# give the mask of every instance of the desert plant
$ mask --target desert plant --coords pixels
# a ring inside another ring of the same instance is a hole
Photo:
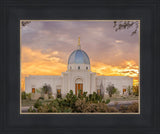
[[[106,90],[108,93],[111,98],[114,93],[116,93],[117,89],[118,88],[115,88],[113,84],[109,84],[107,88],[106,89]]]
[[[26,97],[28,100],[31,100],[31,93],[27,93],[29,94],[26,93]]]
[[[38,100],[44,100],[44,97],[39,97]]]
[[[42,87],[41,91],[42,89],[42,94],[47,94],[51,93],[51,86],[46,84]]]
[[[105,102],[107,105],[110,101],[110,99],[107,99]]]
[[[57,94],[57,98],[62,98],[61,94]]]
[[[76,108],[76,112],[84,112],[82,113],[91,112],[106,112],[107,110],[107,105],[104,103],[100,103],[86,102],[85,97],[82,101],[82,99],[78,99],[75,104]]]
[[[132,104],[128,106],[128,112],[138,112],[138,103],[134,102],[136,103],[132,103]]]
[[[43,112],[44,113],[49,112],[50,109],[49,108],[45,103],[44,105],[40,106],[36,109],[38,109],[38,112]]]
[[[119,111],[123,113],[124,113],[128,111],[128,107],[124,105],[120,105]]]
[[[29,107],[28,112],[37,112],[36,109],[32,108],[33,107]]]
[[[34,106],[36,108],[37,108],[41,106],[42,106],[42,101],[38,99],[35,103]]]
[[[75,95],[74,95],[72,90],[71,89],[69,93],[67,93],[66,98],[67,105],[68,103],[69,105],[73,110],[74,112],[75,108],[75,102],[77,101],[78,97]]]
[[[94,103],[102,102],[103,100],[102,96],[99,95],[95,92],[92,93],[94,94],[89,94],[88,99],[88,101],[90,101]]]
[[[36,89],[35,92],[37,93],[41,93],[41,90],[40,89]]]
[[[97,112],[107,112],[108,110],[108,108],[106,104],[104,103],[97,103]]]
[[[75,102],[76,112],[83,112],[83,110],[87,107],[87,103],[85,99],[81,100],[83,99],[79,99]]]
[[[73,111],[72,108],[68,107],[65,107],[62,112],[69,113],[71,113]]]
[[[24,90],[21,94],[21,96],[22,100],[26,99],[26,92]]]
[[[82,89],[78,90],[78,98],[79,96],[79,99],[82,94],[82,90],[80,90]]]
[[[82,94],[78,96],[74,94],[72,90],[70,90],[67,94],[65,98],[58,98],[51,100],[45,101],[40,98],[35,102],[34,107],[36,108],[37,112],[55,112],[59,113],[66,112],[80,112],[84,113],[93,112],[108,112],[113,111],[117,112],[117,110],[112,108],[110,109],[108,108],[106,104],[108,104],[110,101],[110,99],[106,100],[104,100],[103,101],[102,96],[97,95],[94,91],[94,93],[87,96],[87,92],[85,92]],[[32,112],[32,109],[27,110],[31,112]]]
[[[131,95],[132,93],[132,88],[133,87],[129,86],[127,88],[128,95]]]
[[[134,103],[132,103],[132,104],[128,106],[122,105],[120,106],[119,111],[124,113],[129,112],[138,112],[138,103],[136,102]]]
[[[108,112],[118,112],[118,109],[115,107],[108,107]]]
[[[135,96],[139,96],[139,86],[133,86],[133,93]]]
[[[87,99],[87,92],[83,92],[83,95],[82,93],[81,98],[83,98]]]
[[[83,109],[84,114],[85,113],[92,112],[97,112],[97,104],[93,103],[87,103],[86,107]]]

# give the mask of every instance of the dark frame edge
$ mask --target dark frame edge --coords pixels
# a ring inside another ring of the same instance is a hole
[[[5,109],[6,109],[4,100],[6,99],[5,96],[6,92],[4,91],[5,87],[5,82],[7,78],[6,77],[5,72],[6,60],[5,58],[7,53],[7,49],[5,45],[6,43],[6,39],[7,35],[5,30],[7,21],[6,18],[7,7],[5,4],[5,0],[0,2],[2,3],[2,6],[0,8],[0,28],[1,30],[0,35],[1,39],[0,43],[1,53],[0,59],[1,67],[1,86],[2,84],[0,91],[0,99],[2,103],[0,106],[0,128],[0,133],[2,133],[6,131],[8,133],[16,133],[16,130],[18,133],[18,129],[15,129],[15,132],[12,132],[5,129],[6,128],[4,122],[5,124]],[[154,40],[154,70],[155,68],[154,73],[155,75],[157,72],[157,75],[153,77],[156,78],[154,82],[154,86],[155,92],[154,90],[154,95],[156,95],[154,98],[154,103],[158,106],[160,105],[160,93],[159,89],[160,87],[158,79],[159,81],[160,79],[159,74],[160,74],[159,70],[160,66],[160,58],[159,60],[160,54],[160,37],[159,39],[160,33],[160,4],[158,0],[156,0],[156,2],[154,4],[154,25],[154,35],[155,33]],[[153,131],[148,131],[148,129],[144,132],[145,134],[145,132],[153,134],[155,133],[156,134],[160,133],[160,114],[159,116],[160,111],[160,107],[155,107],[154,108],[154,126],[152,130],[155,130]],[[143,130],[139,132],[143,133]],[[128,133],[124,131],[123,133]],[[87,130],[90,131],[90,129]],[[134,131],[133,133],[135,133]]]

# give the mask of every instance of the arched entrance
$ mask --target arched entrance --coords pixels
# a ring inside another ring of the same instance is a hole
[[[81,78],[77,78],[75,81],[75,93],[77,96],[80,91],[82,95],[83,93],[83,80]]]

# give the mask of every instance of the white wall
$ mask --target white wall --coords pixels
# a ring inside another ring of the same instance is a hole
[[[52,89],[52,92],[55,96],[57,93],[57,88],[61,88],[62,97],[63,96],[64,96],[70,91],[68,90],[73,90],[74,94],[75,92],[75,82],[78,78],[82,79],[83,83],[83,92],[87,91],[89,95],[90,94],[94,92],[97,92],[97,90],[100,86],[102,82],[102,84],[104,89],[104,91],[106,91],[106,87],[110,84],[114,84],[115,87],[122,93],[123,88],[126,88],[133,85],[133,78],[126,76],[96,76],[96,73],[94,73],[88,70],[71,70],[69,71],[63,72],[61,76],[44,76],[36,75],[38,76],[32,75],[30,76],[25,78],[25,91],[28,93],[32,92],[32,88],[33,88],[37,89],[42,88],[45,83],[50,85]]]
[[[97,87],[100,87],[101,82],[102,84],[105,92],[107,87],[109,84],[114,84],[115,87],[119,90],[121,94],[123,93],[123,89],[129,87],[127,86],[131,86],[132,88],[133,84],[133,78],[126,76],[97,76],[96,79],[96,83]]]
[[[75,94],[75,83],[76,79],[80,79],[79,78],[83,81],[83,92],[88,92],[88,94],[92,93],[93,92],[91,91],[96,89],[95,86],[96,88],[95,81],[95,75],[97,75],[89,70],[68,70],[70,71],[63,72],[62,75],[63,80],[62,81],[62,88],[63,94],[67,94],[71,89]],[[91,89],[92,86],[92,90]]]
[[[38,89],[42,88],[45,84],[49,84],[50,85],[52,89],[52,93],[55,94],[57,93],[56,86],[61,86],[62,84],[62,77],[60,76],[44,76],[36,75],[32,75],[30,76],[25,78],[25,92],[28,93],[32,92],[32,88]]]

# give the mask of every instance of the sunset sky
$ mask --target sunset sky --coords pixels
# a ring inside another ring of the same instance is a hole
[[[113,21],[32,21],[25,26],[21,26],[21,89],[24,90],[25,83],[24,82],[25,77],[29,75],[61,75],[61,72],[65,72],[67,69],[67,63],[69,55],[76,49],[77,49],[78,37],[80,37],[81,47],[88,55],[90,59],[91,67],[91,71],[95,72],[99,75],[118,76],[129,76],[134,78],[134,84],[138,84],[139,70],[139,50],[140,46],[139,41],[139,31],[131,37],[131,34],[135,27],[129,29],[121,30],[116,32],[113,26]]]

